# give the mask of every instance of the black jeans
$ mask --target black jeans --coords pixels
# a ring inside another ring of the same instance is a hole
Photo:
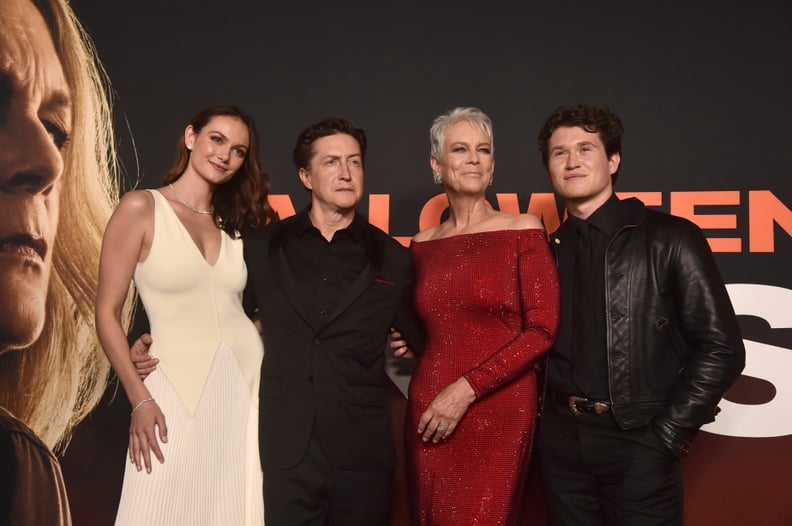
[[[542,469],[550,521],[555,526],[683,525],[683,492],[680,462],[659,439],[650,426],[626,431],[618,427],[611,413],[573,415],[567,406],[546,399],[539,427],[537,450]]]

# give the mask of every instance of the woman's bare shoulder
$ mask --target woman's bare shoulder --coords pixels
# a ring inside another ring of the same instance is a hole
[[[154,197],[151,191],[147,190],[132,190],[125,193],[121,198],[119,202],[118,208],[123,208],[130,212],[146,212],[154,208]]]
[[[438,227],[436,226],[421,231],[414,235],[413,241],[418,242],[428,241],[434,239],[437,233]]]
[[[500,213],[497,217],[498,229],[509,230],[539,229],[544,230],[544,226],[539,218],[535,215],[526,213],[522,214],[516,214]]]

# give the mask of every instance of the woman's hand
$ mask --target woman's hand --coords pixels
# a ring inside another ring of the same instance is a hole
[[[158,441],[157,431],[162,442],[167,444],[167,429],[164,414],[154,400],[141,404],[134,412],[131,418],[129,436],[129,452],[131,462],[135,464],[139,472],[144,464],[147,473],[151,473],[151,453],[152,451],[160,463],[164,463],[164,457]]]
[[[476,393],[464,377],[460,377],[458,380],[444,388],[435,398],[420,418],[417,432],[422,435],[423,442],[431,440],[436,443],[449,437],[453,432],[471,404],[476,400]]]

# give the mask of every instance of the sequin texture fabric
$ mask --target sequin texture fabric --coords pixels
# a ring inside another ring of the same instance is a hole
[[[495,526],[515,524],[521,489],[526,479],[537,408],[537,392],[534,368],[536,361],[553,344],[559,319],[559,297],[556,267],[544,230],[532,229],[497,231],[463,235],[412,244],[416,273],[415,304],[427,328],[427,344],[410,382],[405,433],[409,466],[411,511],[415,524],[436,526],[467,525]],[[437,444],[422,442],[416,430],[422,413],[442,389],[464,375],[478,395],[451,436]]]

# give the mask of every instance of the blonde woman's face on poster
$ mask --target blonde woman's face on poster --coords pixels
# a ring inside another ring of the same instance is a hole
[[[51,268],[53,248],[57,228],[61,182],[64,165],[62,153],[69,136],[72,119],[70,93],[48,29],[42,16],[29,0],[1,0],[0,5],[0,211],[0,335],[0,352],[27,346],[37,339],[44,325],[47,291]]]

